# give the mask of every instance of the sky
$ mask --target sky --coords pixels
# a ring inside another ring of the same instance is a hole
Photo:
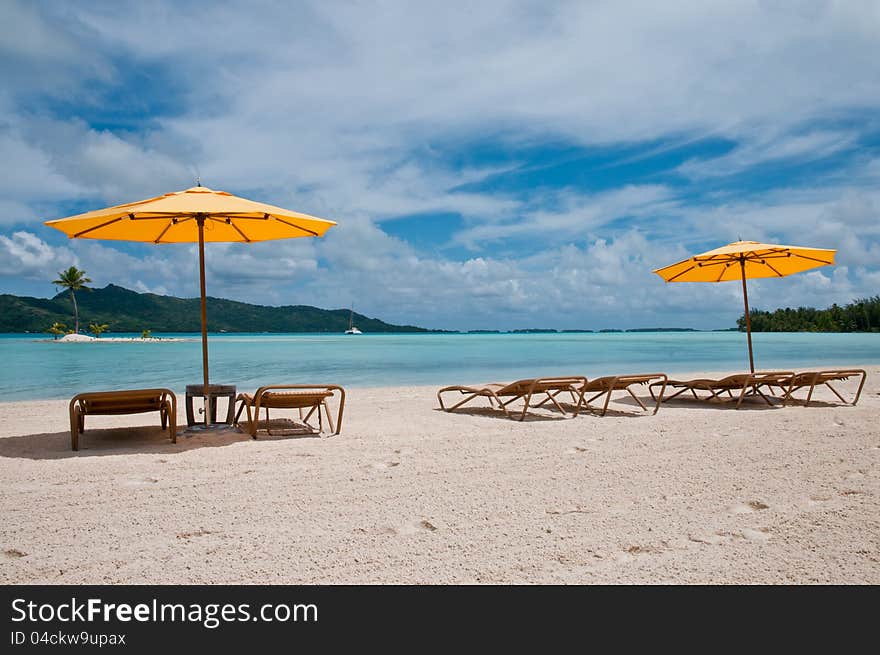
[[[141,291],[189,297],[198,296],[197,253],[191,245],[150,245],[67,238],[42,221],[192,187],[199,178],[202,185],[337,221],[325,238],[207,246],[208,294],[261,304],[345,307],[388,321],[444,329],[731,327],[743,311],[740,284],[665,284],[652,270],[738,239],[838,249],[836,265],[789,277],[749,282],[751,307],[829,306],[880,292],[880,2],[855,0],[480,2],[32,2],[0,2],[0,167],[0,293],[51,297],[57,271],[76,264],[100,287],[112,283]]]

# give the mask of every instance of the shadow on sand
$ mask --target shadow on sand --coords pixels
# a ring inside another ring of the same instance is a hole
[[[45,460],[102,456],[140,454],[175,454],[203,448],[222,447],[241,442],[253,441],[250,435],[234,428],[193,433],[187,433],[184,427],[178,427],[177,444],[171,442],[167,432],[156,426],[105,428],[88,429],[80,435],[78,451],[71,451],[70,431],[24,435],[0,438],[0,457]],[[268,435],[260,434],[257,441],[269,441],[321,437],[313,434]]]
[[[717,409],[737,411],[735,399],[723,398],[725,399],[701,400],[695,399],[691,396],[682,395],[673,399],[665,400],[661,406],[660,414],[665,407]],[[774,397],[772,406],[759,397],[747,397],[741,404],[738,411],[753,411],[776,410],[786,407],[796,407],[803,408],[803,403],[790,403],[784,406],[780,400]],[[811,408],[840,406],[839,404],[813,399],[810,404]]]
[[[567,402],[559,402],[567,414],[562,414],[556,409],[546,405],[530,407],[522,422],[550,422],[574,419],[575,404]],[[608,407],[606,416],[612,417],[635,418],[645,416],[650,416],[653,412],[653,404],[648,405],[648,411],[644,411],[632,398],[615,398]],[[518,420],[522,410],[521,406],[509,408],[510,415],[505,415],[500,409],[484,406],[467,406],[456,409],[447,413],[510,420]],[[580,416],[599,415],[602,406],[591,405],[580,409]],[[616,403],[632,407],[634,411],[625,411],[615,408]],[[445,412],[447,411],[435,406],[435,411]]]

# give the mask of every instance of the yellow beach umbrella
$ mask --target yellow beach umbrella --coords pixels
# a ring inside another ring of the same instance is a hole
[[[223,191],[217,191],[199,186],[137,202],[119,205],[57,220],[47,221],[46,225],[62,231],[71,238],[81,238],[163,243],[199,243],[199,258],[204,392],[206,396],[205,424],[209,422],[211,401],[209,390],[204,242],[254,242],[277,239],[322,236],[335,222],[238,197]]]
[[[822,266],[834,264],[835,250],[769,244],[750,241],[738,241],[653,271],[667,282],[719,282],[741,280],[743,292],[749,354],[750,370],[754,373],[754,363],[746,279],[781,277]]]

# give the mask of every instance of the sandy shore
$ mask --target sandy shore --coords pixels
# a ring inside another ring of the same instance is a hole
[[[253,441],[240,433],[183,438],[174,446],[159,432],[157,416],[90,417],[79,453],[70,452],[65,400],[0,403],[0,583],[30,583],[880,583],[880,368],[872,367],[859,405],[771,408],[755,403],[740,410],[673,401],[655,416],[643,415],[632,400],[619,399],[608,416],[559,419],[548,411],[519,424],[482,409],[451,415],[436,410],[435,387],[350,390],[343,433],[333,438],[278,438]],[[148,426],[120,431],[100,428],[125,425]],[[834,397],[825,390],[817,398],[828,402]]]

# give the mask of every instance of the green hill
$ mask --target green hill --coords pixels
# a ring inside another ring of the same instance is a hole
[[[200,332],[199,299],[184,299],[147,293],[139,293],[111,284],[103,288],[77,293],[81,330],[92,322],[107,323],[111,332],[140,332],[147,329],[156,332]],[[208,331],[247,332],[316,332],[343,333],[349,326],[349,309],[327,310],[309,306],[287,306],[275,307],[256,305],[218,298],[207,297]],[[0,295],[0,333],[23,332],[43,332],[56,321],[73,327],[73,310],[68,291],[64,291],[51,299]],[[425,328],[395,325],[354,313],[354,324],[365,333],[398,332],[428,332]]]

